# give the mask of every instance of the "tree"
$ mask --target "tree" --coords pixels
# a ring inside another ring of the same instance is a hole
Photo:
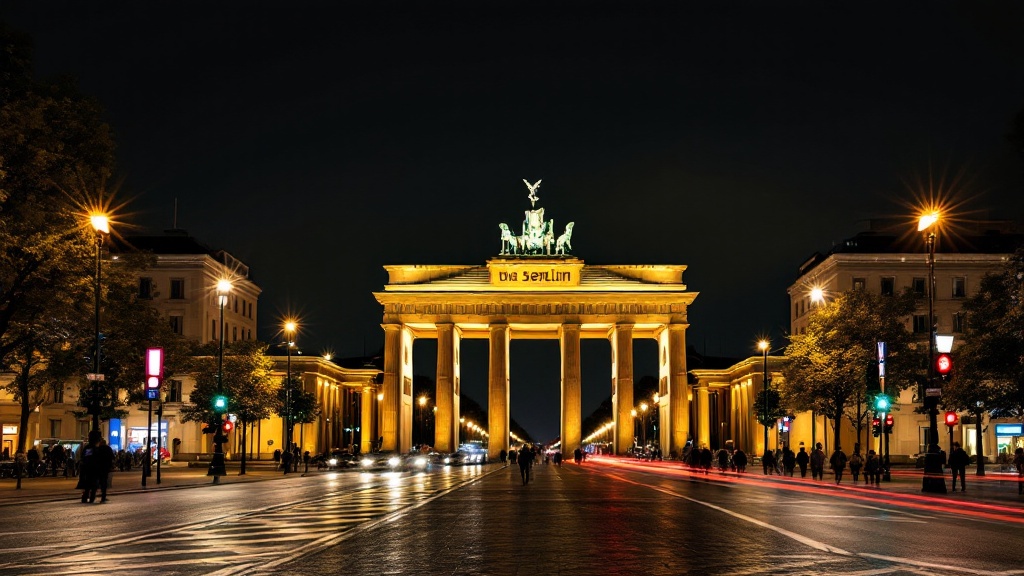
[[[321,412],[321,407],[316,398],[315,394],[308,392],[303,389],[301,380],[292,375],[291,382],[290,405],[287,402],[287,391],[284,385],[277,390],[277,396],[280,416],[288,418],[289,436],[295,442],[292,432],[295,423],[301,424],[315,422]],[[290,406],[290,411],[284,408]]]
[[[834,431],[834,448],[841,444],[840,431],[844,415],[855,423],[859,410],[848,412],[858,398],[866,398],[869,390],[868,365],[877,359],[876,341],[885,341],[887,347],[886,370],[886,393],[892,396],[914,383],[914,374],[920,370],[922,357],[912,344],[913,339],[906,327],[906,319],[915,309],[915,298],[908,290],[897,296],[882,296],[859,290],[841,293],[830,302],[817,307],[811,314],[806,333],[792,336],[786,354],[787,360],[782,369],[784,380],[780,388],[783,404],[802,411],[812,410],[832,419]]]
[[[967,328],[962,345],[955,352],[956,361],[951,380],[943,386],[942,403],[948,409],[969,412],[976,423],[977,473],[984,476],[984,462],[982,417],[987,412],[994,417],[1024,418],[1024,320],[1024,248],[1018,250],[1000,271],[988,274],[982,280],[978,292],[964,303],[963,309],[967,316]]]
[[[67,311],[81,310],[81,302],[90,301],[94,238],[85,223],[86,206],[102,205],[102,199],[89,197],[85,190],[100,190],[113,168],[113,143],[97,103],[80,95],[73,83],[66,80],[40,82],[31,76],[31,47],[26,37],[10,32],[0,24],[0,71],[4,80],[0,89],[0,365],[22,367],[24,389],[28,392],[46,354],[63,336],[81,338],[80,322],[88,315],[71,318]],[[24,451],[26,429],[19,430],[18,451]],[[23,409],[32,402],[23,394]],[[68,340],[64,344],[74,348],[79,342]]]

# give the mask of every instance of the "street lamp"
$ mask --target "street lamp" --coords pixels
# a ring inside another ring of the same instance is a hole
[[[283,438],[285,450],[291,450],[291,410],[292,406],[291,387],[291,351],[294,344],[294,334],[297,328],[297,323],[292,320],[287,320],[284,325],[283,329],[286,341],[287,355],[285,389],[285,417]]]
[[[939,448],[937,416],[938,395],[936,395],[934,366],[935,360],[935,324],[934,320],[935,260],[936,225],[941,217],[937,210],[923,215],[919,219],[918,232],[927,232],[926,243],[929,276],[928,285],[928,323],[929,327],[928,342],[929,347],[927,387],[924,403],[929,415],[928,443],[922,487],[922,492],[947,493]]]
[[[648,404],[645,402],[641,402],[640,406],[642,434],[641,432],[641,441],[645,449],[646,447],[646,420],[648,408]]]
[[[427,398],[425,395],[421,395],[418,399],[418,404],[420,408],[419,437],[421,444],[425,443],[425,410],[427,402]]]
[[[217,427],[214,436],[214,452],[208,472],[208,476],[214,476],[214,484],[218,484],[220,476],[226,475],[225,461],[223,446],[227,439],[221,422],[226,406],[221,406],[222,401],[217,401],[214,406],[216,423]],[[224,327],[224,310],[228,299],[228,295],[233,287],[230,281],[222,279],[217,282],[216,288],[218,296],[220,327],[217,384],[217,399],[222,398],[224,393],[223,380]]]
[[[636,420],[638,413],[636,409],[637,408],[632,408],[630,414],[631,414],[634,430],[634,446],[636,443],[637,436],[636,431]]]
[[[99,431],[100,417],[100,400],[97,388],[97,382],[101,380],[99,359],[101,346],[100,317],[101,287],[101,249],[105,239],[110,233],[108,216],[99,212],[90,214],[90,222],[96,234],[95,287],[95,344],[93,374],[89,376],[92,381],[91,389],[92,393],[89,402],[89,408],[93,415],[92,424],[92,430]]]
[[[763,411],[763,421],[764,429],[763,448],[766,453],[768,449],[768,430],[769,426],[768,421],[769,415],[768,404],[770,385],[770,381],[767,375],[767,357],[770,346],[768,340],[763,339],[758,342],[758,349],[762,351],[763,357],[763,371],[762,375],[763,389],[762,391],[763,397],[762,407]]]

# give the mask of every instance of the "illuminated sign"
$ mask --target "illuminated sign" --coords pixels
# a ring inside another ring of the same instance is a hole
[[[995,432],[996,436],[1020,436],[1024,435],[1024,424],[995,424]]]
[[[13,435],[18,433],[18,425],[2,425],[2,433],[5,435]]]
[[[531,262],[508,261],[502,262],[493,261],[488,263],[491,285],[504,288],[515,289],[519,288],[532,290],[548,288],[556,289],[579,286],[583,263],[578,261],[565,263],[559,261]]]

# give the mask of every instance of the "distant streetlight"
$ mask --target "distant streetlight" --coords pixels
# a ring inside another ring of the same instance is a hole
[[[95,345],[92,381],[91,392],[89,403],[89,410],[92,414],[92,430],[99,431],[100,419],[100,403],[98,383],[101,379],[100,372],[101,337],[100,324],[101,314],[100,310],[101,296],[101,249],[105,239],[110,233],[108,215],[101,213],[91,213],[90,222],[95,232],[96,237],[95,262]]]
[[[929,275],[928,286],[928,316],[927,321],[929,326],[928,341],[929,348],[928,367],[928,380],[924,404],[929,416],[928,445],[925,460],[925,468],[923,476],[922,492],[947,493],[940,454],[937,415],[938,396],[934,396],[931,391],[936,388],[934,365],[935,363],[936,329],[934,320],[935,260],[936,225],[940,219],[940,212],[932,211],[919,216],[918,232],[926,232],[926,245]]]
[[[764,432],[763,443],[764,451],[767,452],[768,448],[768,430],[769,426],[768,422],[769,416],[768,403],[768,399],[770,387],[770,381],[767,375],[767,357],[770,346],[769,340],[762,339],[758,343],[758,348],[762,351],[763,357],[763,371],[762,375],[763,389],[763,418]]]
[[[641,422],[641,440],[644,447],[646,448],[646,419],[649,406],[646,402],[641,402],[640,406]]]
[[[283,327],[286,342],[287,352],[285,390],[285,401],[284,446],[286,450],[291,450],[291,411],[292,407],[291,358],[291,351],[294,344],[294,335],[298,326],[294,320],[286,320]]]
[[[636,444],[637,436],[636,420],[638,413],[637,409],[633,408],[630,412],[632,419],[634,430],[634,444]]]
[[[419,430],[420,444],[426,444],[426,423],[425,425],[427,398],[425,395],[421,395],[418,399],[418,404],[420,408]]]
[[[222,279],[217,282],[216,290],[218,295],[219,313],[219,346],[217,384],[217,398],[222,398],[224,393],[223,380],[224,332],[224,310],[228,300],[228,296],[233,287],[230,281]],[[214,484],[219,483],[219,477],[226,475],[225,460],[223,445],[227,439],[221,423],[223,416],[222,408],[217,402],[214,407],[215,413],[216,429],[214,433],[214,452],[207,474],[214,477]],[[244,473],[244,464],[240,469],[240,473]]]

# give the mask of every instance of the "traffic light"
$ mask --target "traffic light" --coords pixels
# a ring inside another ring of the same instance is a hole
[[[951,372],[952,367],[952,363],[950,355],[945,353],[941,353],[936,357],[935,364],[936,372],[945,380]]]
[[[234,427],[234,423],[230,420],[224,420],[221,425],[222,431],[226,434],[230,433]]]
[[[891,404],[891,402],[888,396],[884,394],[880,394],[875,397],[875,412],[888,412]]]
[[[884,430],[885,434],[891,434],[894,422],[893,414],[887,414],[885,418],[885,428]]]
[[[881,421],[879,417],[875,417],[872,422],[872,433],[874,437],[879,437],[881,433]]]
[[[958,424],[959,419],[957,413],[953,411],[947,411],[945,414],[945,425],[952,427]]]
[[[226,396],[222,395],[215,395],[212,400],[213,409],[217,414],[226,412],[228,405],[228,400]]]

